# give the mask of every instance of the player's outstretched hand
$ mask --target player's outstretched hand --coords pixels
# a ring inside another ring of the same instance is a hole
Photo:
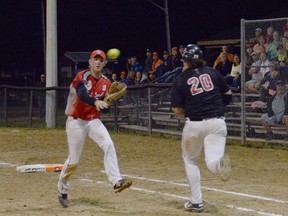
[[[108,103],[104,102],[106,101],[100,100],[96,100],[94,103],[96,107],[96,108],[99,112],[101,109],[108,109],[109,106]]]

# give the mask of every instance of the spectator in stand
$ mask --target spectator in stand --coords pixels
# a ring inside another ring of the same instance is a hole
[[[287,53],[283,46],[284,45],[279,45],[277,48],[277,55],[278,53],[277,60],[280,65],[281,62],[285,64],[287,60]]]
[[[285,25],[283,27],[283,33],[288,32],[288,20],[287,20]]]
[[[255,44],[253,48],[254,53],[255,52],[257,52],[262,53],[260,51],[260,47],[265,47],[266,42],[264,37],[262,35],[259,39],[258,43]],[[261,51],[263,51],[262,49]],[[266,48],[265,49],[266,51]]]
[[[261,55],[262,52],[264,52],[266,53],[266,49],[265,46],[260,46],[258,47],[258,51]]]
[[[256,111],[260,109],[261,110],[262,108],[262,110],[267,108],[267,99],[271,96],[271,92],[268,92],[273,88],[275,88],[278,81],[279,80],[281,80],[281,77],[279,71],[277,70],[277,66],[276,62],[271,62],[270,61],[269,66],[270,71],[266,73],[264,77],[260,82],[260,92],[259,96],[260,100],[256,101],[255,101],[251,104],[251,108]]]
[[[128,72],[131,71],[131,65],[132,67],[131,61],[131,57],[127,57],[125,65],[126,67],[126,69]]]
[[[284,47],[285,48],[285,52],[287,53],[288,56],[288,42],[287,42]],[[287,61],[288,61],[288,60],[287,59]]]
[[[138,71],[136,74],[134,81],[135,81],[135,85],[143,84],[146,83],[146,79],[142,80],[142,73]]]
[[[257,52],[253,52],[252,54],[253,62],[248,72],[248,74],[251,76],[251,80],[250,80],[245,83],[245,89],[246,93],[252,93],[256,94],[259,93],[260,82],[261,80],[260,65],[261,63],[260,58],[260,54]]]
[[[118,80],[118,75],[115,73],[113,73],[111,77],[111,82],[119,81]]]
[[[269,44],[273,41],[273,35],[274,31],[273,26],[272,28],[271,26],[267,28],[267,33],[265,38],[266,44],[265,48],[266,47],[267,48]]]
[[[127,85],[128,83],[128,79],[126,77],[126,72],[122,71],[121,73],[120,71],[120,78],[119,82],[123,83]]]
[[[284,32],[282,39],[282,46],[285,47],[286,45],[287,42],[288,44],[288,32]]]
[[[38,110],[39,118],[44,118],[46,113],[46,91],[38,91],[37,94]],[[42,88],[46,88],[46,78],[45,74],[42,74],[40,77],[40,81],[36,83],[36,87]]]
[[[230,62],[227,58],[227,54],[226,52],[222,52],[220,55],[221,61],[216,65],[215,69],[219,71],[222,75],[224,77],[231,73],[232,66],[232,62]],[[234,60],[234,57],[233,58]]]
[[[280,41],[279,34],[276,30],[273,34],[273,40],[268,46],[266,52],[267,50],[267,55],[269,60],[276,59],[277,59],[277,47],[281,44],[283,43]]]
[[[268,113],[262,115],[261,120],[261,122],[265,130],[267,131],[266,140],[272,140],[274,137],[274,135],[271,128],[271,125],[285,125],[286,129],[286,134],[284,140],[288,140],[288,101],[287,90],[285,89],[285,85],[283,81],[278,81],[275,89],[271,89],[275,91],[274,96],[272,92],[272,96],[268,98],[267,105],[267,107]]]
[[[255,37],[254,38],[250,38],[250,42],[254,44],[260,43],[259,42],[259,40],[262,36],[262,29],[260,28],[256,28],[255,31]]]
[[[275,89],[276,87],[276,85],[279,80],[282,80],[279,70],[277,70],[277,63],[275,62],[270,62],[269,65],[269,72],[266,73],[263,78],[260,82],[260,100],[264,102],[267,102],[267,97],[268,97],[270,93],[269,92],[270,89]]]
[[[152,70],[152,64],[153,62],[152,53],[150,49],[146,49],[146,57],[143,70],[143,73],[147,73]]]
[[[214,62],[213,67],[215,69],[217,65],[217,64],[221,62],[221,53],[226,53],[226,54],[228,61],[233,62],[234,58],[234,55],[229,52],[229,49],[227,45],[223,45],[222,47],[222,51],[219,55]]]
[[[253,59],[252,55],[253,51],[253,44],[249,43],[248,42],[245,46],[246,50],[246,53],[248,57],[246,64],[247,65],[251,65],[253,63]]]
[[[142,74],[143,66],[137,61],[137,57],[136,56],[132,56],[134,57],[131,57],[131,71],[134,71],[136,75],[136,72],[140,71]]]
[[[179,49],[179,54],[181,57],[181,59],[184,52],[184,49],[187,47],[183,45],[180,45],[178,51]]]
[[[127,85],[135,85],[135,73],[136,75],[135,71],[131,70],[132,71],[129,71],[127,79]],[[139,70],[138,72],[140,72]]]
[[[280,61],[279,64],[280,68],[280,72],[284,75],[282,76],[285,77],[285,83],[288,83],[288,74],[287,76],[288,72],[288,55],[287,57],[288,53],[288,42],[287,42],[284,47],[285,59],[287,60],[284,62]]]
[[[183,66],[183,62],[181,60],[182,57],[181,56],[178,52],[178,48],[176,47],[174,47],[171,49],[172,69],[178,68],[176,67],[181,67]]]
[[[233,87],[232,91],[235,92],[240,92],[241,82],[241,76],[240,78],[241,72],[241,61],[240,57],[236,54],[234,54],[234,58],[232,66],[231,71],[228,75],[224,77],[224,79],[228,85]]]
[[[260,62],[261,60],[260,69],[260,73],[262,78],[264,78],[265,74],[270,71],[269,64],[270,61],[267,58],[267,54],[265,52],[261,52],[263,53],[260,53]]]
[[[171,71],[173,69],[172,64],[172,59],[168,52],[166,51],[164,51],[163,54],[163,60],[164,66],[165,66],[167,71]]]
[[[153,52],[152,55],[153,61],[152,65],[152,69],[148,74],[150,80],[152,81],[156,78],[153,76],[156,71],[156,70],[159,66],[163,65],[163,61],[159,58],[158,52]]]
[[[148,77],[148,73],[142,73],[141,78],[140,84],[141,83],[142,84],[150,82],[150,81]]]

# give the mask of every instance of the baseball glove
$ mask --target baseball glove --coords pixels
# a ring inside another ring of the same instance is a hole
[[[105,102],[109,104],[110,104],[115,101],[123,97],[127,90],[127,85],[123,83],[120,83],[116,81],[112,83],[104,99]]]

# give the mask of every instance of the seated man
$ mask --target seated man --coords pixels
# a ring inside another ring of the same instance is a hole
[[[253,62],[248,72],[248,73],[251,77],[251,80],[247,81],[244,85],[246,93],[252,93],[256,94],[259,93],[260,83],[262,76],[261,78],[260,67],[261,63],[260,58],[260,53],[257,52],[253,52],[252,54]]]
[[[279,81],[276,87],[276,91],[273,89],[270,90],[270,94],[273,95],[268,99],[267,104],[268,113],[262,115],[261,120],[261,122],[264,128],[267,132],[267,135],[266,140],[270,140],[273,139],[273,133],[270,125],[285,124],[287,133],[285,136],[285,140],[288,140],[288,100],[287,91],[285,90],[285,86],[283,81]]]
[[[162,65],[164,64],[162,60],[159,58],[158,53],[159,52],[153,52],[152,55],[153,61],[152,66],[152,70],[148,72],[148,79],[149,77],[150,81],[153,81],[155,78],[155,74],[153,73],[155,73],[157,68]]]
[[[277,64],[274,62],[270,62],[269,65],[269,69],[270,71],[265,74],[263,79],[260,82],[260,91],[259,95],[261,100],[255,101],[251,104],[251,108],[254,110],[258,111],[260,107],[260,109],[266,109],[267,107],[267,101],[271,96],[274,96],[275,92],[276,91],[272,89],[276,89],[277,82],[279,82],[279,80],[282,80],[282,76],[281,78],[280,73],[277,69]]]
[[[233,62],[234,58],[234,55],[230,53],[229,54],[229,49],[227,45],[223,45],[222,47],[222,51],[214,62],[213,67],[215,69],[217,65],[217,64],[221,62],[221,53],[223,52],[227,54],[227,59],[231,62]]]
[[[223,77],[228,76],[226,75],[230,74],[232,67],[232,62],[229,61],[227,57],[227,53],[223,52],[220,55],[221,61],[217,64],[215,68],[216,68],[217,71],[221,73]]]

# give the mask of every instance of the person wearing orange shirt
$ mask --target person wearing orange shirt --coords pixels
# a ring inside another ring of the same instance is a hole
[[[227,53],[227,59],[231,62],[233,62],[234,59],[234,55],[231,53],[229,53],[228,48],[228,46],[227,45],[223,45],[222,48],[222,52],[220,53]],[[221,56],[220,54],[214,62],[213,68],[215,69],[217,64],[221,62]]]
[[[149,79],[152,80],[154,79],[153,75],[158,67],[161,65],[165,64],[164,63],[159,57],[158,52],[153,52],[152,55],[153,60],[152,67],[152,71],[149,72]]]

